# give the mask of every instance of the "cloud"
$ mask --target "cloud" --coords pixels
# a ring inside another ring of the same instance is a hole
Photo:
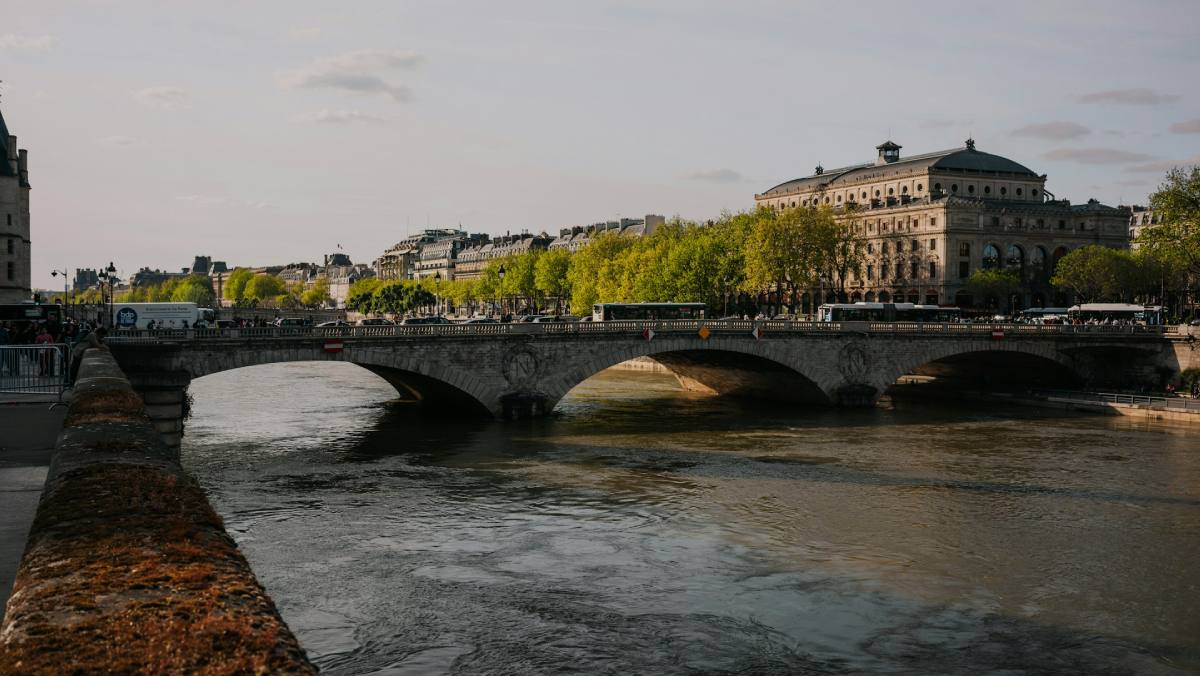
[[[1185,134],[1191,134],[1200,133],[1200,118],[1174,123],[1168,128],[1172,133]]]
[[[134,92],[133,97],[144,105],[163,110],[177,110],[191,108],[191,97],[189,92],[181,87],[173,86],[157,86],[147,88]]]
[[[362,123],[378,123],[386,121],[383,117],[357,110],[331,110],[326,109],[299,114],[294,118],[297,122],[315,124],[329,124],[340,125]]]
[[[176,196],[176,200],[198,206],[208,207],[219,206],[227,206],[256,209],[272,209],[276,206],[266,201],[250,201],[231,198],[226,196],[198,194],[184,195]]]
[[[1200,154],[1187,160],[1178,161],[1174,160],[1169,160],[1150,162],[1126,168],[1125,171],[1131,173],[1150,173],[1163,174],[1177,168],[1195,165],[1200,165]]]
[[[96,143],[103,146],[114,147],[124,147],[138,145],[142,142],[139,139],[128,136],[116,135],[102,137],[97,139]]]
[[[1054,121],[1050,122],[1029,124],[1010,132],[1014,136],[1023,136],[1049,140],[1063,140],[1082,137],[1092,133],[1089,128],[1073,122],[1063,121]]]
[[[745,178],[738,172],[732,169],[726,168],[718,168],[720,169],[700,170],[689,173],[686,178],[693,180],[717,183],[732,183],[741,181]]]
[[[1153,156],[1142,153],[1103,148],[1062,148],[1049,151],[1043,155],[1046,159],[1077,162],[1088,164],[1118,164],[1144,162],[1155,159]]]
[[[1132,88],[1126,89],[1109,90],[1085,94],[1078,97],[1077,102],[1087,104],[1117,104],[1140,105],[1155,105],[1172,103],[1180,99],[1180,95],[1158,93],[1146,88]]]
[[[24,36],[10,33],[0,36],[0,49],[15,49],[48,50],[54,48],[58,43],[58,39],[50,35],[32,36]]]
[[[414,68],[423,62],[423,57],[415,52],[400,50],[358,50],[316,61],[305,67],[282,74],[279,79],[281,85],[290,88],[324,88],[339,89],[359,93],[382,93],[399,102],[409,101],[412,97],[411,90],[404,85],[392,82],[380,75],[379,71]]]

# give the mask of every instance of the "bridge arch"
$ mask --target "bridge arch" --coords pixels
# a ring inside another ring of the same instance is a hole
[[[788,346],[770,341],[749,341],[739,338],[714,337],[701,344],[692,337],[630,342],[577,360],[570,360],[559,372],[544,374],[541,393],[545,399],[545,407],[548,412],[573,388],[605,369],[639,357],[651,357],[673,372],[685,389],[735,396],[783,399],[803,403],[826,405],[833,403],[828,393],[829,385],[811,368],[812,364],[797,358],[800,353]]]
[[[1073,355],[1062,352],[1052,343],[1040,341],[1002,340],[949,341],[926,340],[913,342],[912,347],[900,358],[888,360],[876,370],[874,385],[880,395],[905,375],[945,375],[957,370],[960,376],[978,377],[981,383],[995,382],[998,376],[1001,381],[1027,385],[1077,385],[1089,379],[1086,364]]]

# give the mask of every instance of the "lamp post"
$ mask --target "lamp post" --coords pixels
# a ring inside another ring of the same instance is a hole
[[[102,267],[97,275],[101,280],[101,288],[103,291],[103,282],[107,281],[109,289],[108,296],[108,311],[109,319],[108,328],[114,329],[113,308],[113,299],[115,275],[116,270],[111,260],[107,267]],[[104,299],[102,293],[102,304]]]
[[[51,275],[55,277],[61,275],[64,279],[64,294],[62,300],[62,304],[64,308],[64,313],[68,312],[69,305],[68,286],[68,276],[65,270],[52,269]]]
[[[439,290],[441,278],[440,271],[436,271],[434,277],[435,312],[435,315],[442,316]]]
[[[498,319],[503,319],[503,295],[502,291],[503,282],[506,272],[506,271],[502,263],[499,267],[497,272],[499,281],[497,292],[498,298],[497,309],[498,315]]]

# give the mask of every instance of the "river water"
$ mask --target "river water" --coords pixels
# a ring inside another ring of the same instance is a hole
[[[835,410],[745,403],[681,392],[668,375],[609,370],[576,387],[550,420],[516,423],[425,420],[393,399],[391,386],[363,369],[333,362],[248,367],[196,380],[183,455],[311,658],[327,673],[436,674],[733,674],[876,673],[1028,674],[1191,673],[1200,667],[1200,437],[1179,428],[1152,428],[1115,419],[903,400],[874,410]]]

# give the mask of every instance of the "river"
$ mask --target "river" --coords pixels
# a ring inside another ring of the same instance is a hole
[[[394,398],[392,387],[362,368],[336,363],[296,363],[246,368],[197,379],[182,454],[306,650],[324,672],[338,674],[798,674],[811,673],[1180,674],[1200,670],[1200,444],[1196,433],[1110,418],[906,400],[872,410],[841,410],[740,402],[682,392],[668,375],[627,371],[605,371],[574,389],[549,420],[506,423],[423,418]]]

